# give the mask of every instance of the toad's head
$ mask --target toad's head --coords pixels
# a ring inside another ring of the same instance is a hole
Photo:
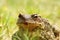
[[[19,28],[22,27],[24,29],[29,29],[27,30],[31,31],[35,28],[36,28],[41,25],[40,21],[41,23],[41,17],[36,14],[31,15],[27,14],[19,14],[17,22],[17,26],[18,24]]]

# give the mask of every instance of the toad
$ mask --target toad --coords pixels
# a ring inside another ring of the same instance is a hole
[[[13,34],[12,39],[13,40],[59,40],[55,38],[57,37],[55,36],[59,35],[58,36],[60,35],[54,30],[56,29],[52,27],[52,25],[48,22],[49,21],[36,14],[28,15],[30,14],[19,14],[18,18],[17,23],[16,23],[19,28],[19,30],[15,33]]]

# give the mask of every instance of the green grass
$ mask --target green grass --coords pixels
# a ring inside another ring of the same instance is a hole
[[[58,24],[56,25],[60,26],[60,0],[0,0],[0,40],[11,40],[11,36],[14,35],[12,34],[18,30],[18,26],[17,28],[16,23],[18,16],[19,13],[30,14],[32,14],[37,13],[37,14],[42,16],[43,18],[47,18],[52,25]]]

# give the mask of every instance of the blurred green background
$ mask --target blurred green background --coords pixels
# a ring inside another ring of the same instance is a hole
[[[48,19],[51,24],[59,27],[60,25],[60,0],[0,0],[0,40],[11,40],[11,37],[13,34],[14,33],[18,30],[18,26],[17,28],[16,23],[18,16],[19,13],[30,14],[34,14],[35,13],[43,17],[44,18]]]

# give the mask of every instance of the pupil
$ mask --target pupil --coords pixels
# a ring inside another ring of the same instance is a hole
[[[34,18],[37,18],[37,15],[34,15]]]
[[[33,18],[37,18],[38,17],[37,14],[32,15]]]

